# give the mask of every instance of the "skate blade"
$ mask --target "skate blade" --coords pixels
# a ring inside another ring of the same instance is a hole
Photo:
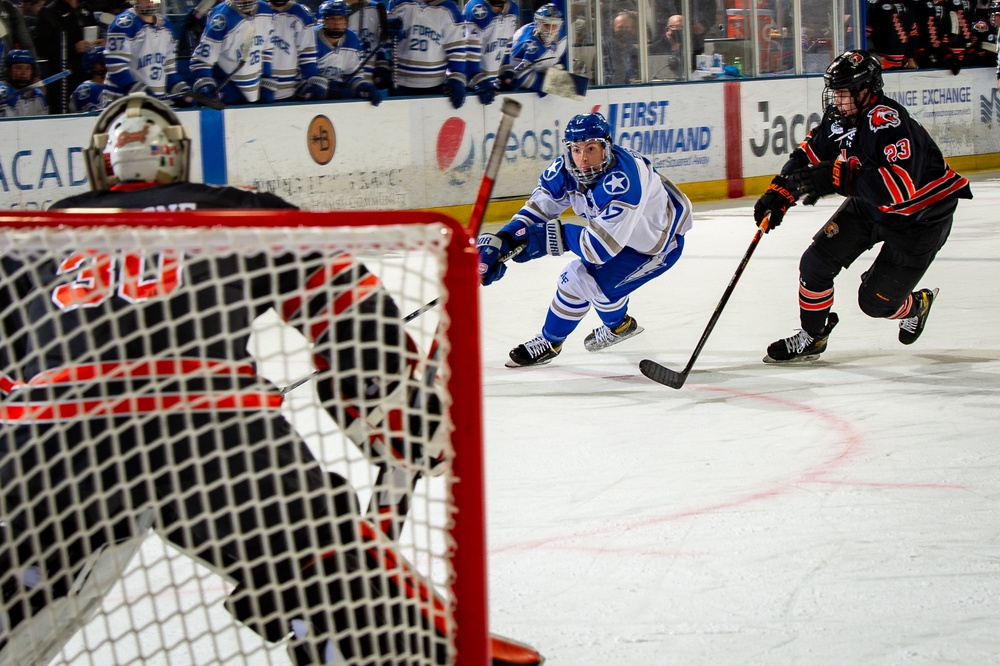
[[[512,368],[522,368],[537,367],[549,364],[553,359],[550,359],[542,361],[528,364],[521,365],[512,360],[507,360],[505,363],[505,367]]]
[[[814,361],[820,358],[821,354],[811,354],[809,355],[797,356],[791,359],[785,360],[777,360],[767,356],[763,357],[763,362],[769,364],[791,365],[809,363]]]

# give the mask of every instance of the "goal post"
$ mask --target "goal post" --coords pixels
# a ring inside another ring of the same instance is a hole
[[[174,211],[0,212],[0,592],[0,664],[45,663],[57,656],[70,663],[235,663],[457,664],[481,666],[489,661],[482,405],[477,263],[474,244],[458,221],[438,212]],[[405,486],[379,487],[385,469],[406,480]],[[387,510],[402,528],[396,535],[379,528]],[[440,306],[408,322],[405,316],[436,298]],[[405,498],[396,504],[374,506],[382,496]]]

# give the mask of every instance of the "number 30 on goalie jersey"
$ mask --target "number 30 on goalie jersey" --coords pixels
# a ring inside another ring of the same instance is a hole
[[[74,252],[60,263],[56,271],[57,275],[76,274],[72,281],[53,288],[52,301],[64,313],[79,308],[96,307],[115,296],[133,304],[159,298],[169,297],[181,283],[182,258],[174,253],[165,252],[159,255],[155,277],[147,277],[147,256],[143,253],[130,253],[122,255],[116,263],[116,257],[110,254],[90,251]]]

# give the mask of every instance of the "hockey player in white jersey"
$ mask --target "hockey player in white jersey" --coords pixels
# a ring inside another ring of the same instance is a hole
[[[568,65],[567,44],[563,13],[552,3],[541,6],[535,13],[533,22],[521,27],[514,36],[514,43],[511,54],[511,63],[514,76],[512,81],[510,76],[502,77],[502,81],[506,80],[504,89],[523,89],[535,91],[542,97],[546,94],[541,90],[545,72],[548,68],[558,65],[566,70]]]
[[[327,99],[368,99],[373,105],[378,106],[382,100],[382,93],[371,81],[371,62],[364,62],[363,47],[357,35],[347,27],[350,13],[350,8],[344,0],[326,0],[319,8],[318,15],[320,21],[315,30],[317,49],[317,64],[320,75],[329,82]]]
[[[294,97],[307,100],[319,100],[325,97],[327,89],[326,79],[318,75],[316,63],[315,22],[309,9],[294,0],[270,0],[269,4],[274,11],[272,45],[271,78],[263,81],[262,85],[274,88],[274,101],[285,100]]]
[[[643,330],[628,312],[629,294],[666,271],[681,257],[685,234],[692,225],[690,201],[675,185],[658,174],[648,159],[629,149],[613,144],[610,125],[600,113],[574,115],[563,132],[567,152],[550,163],[527,202],[497,234],[483,234],[478,238],[480,279],[485,286],[503,277],[507,267],[502,261],[513,251],[516,263],[547,255],[560,255],[567,250],[577,255],[560,273],[557,289],[540,334],[509,352],[508,368],[546,364],[561,352],[563,344],[593,305],[603,324],[585,338],[584,346],[589,352],[604,349],[634,336]],[[587,225],[563,224],[558,217],[570,207]]]
[[[49,109],[47,98],[42,88],[27,88],[33,83],[39,80],[35,58],[31,52],[25,49],[13,49],[4,56],[5,69],[3,82],[0,82],[0,117],[20,117],[42,115],[48,115]]]
[[[390,19],[400,19],[403,33],[401,38],[394,40],[393,57],[395,84],[394,95],[407,96],[444,94],[449,98],[454,108],[460,108],[464,103],[466,95],[466,65],[467,55],[466,26],[463,17],[454,0],[392,0],[388,12]]]
[[[83,66],[90,78],[79,85],[72,94],[69,103],[69,108],[72,113],[94,112],[104,109],[114,99],[105,82],[107,70],[105,59],[105,47],[99,46],[90,49],[83,56],[82,60]]]
[[[513,68],[510,62],[510,56],[514,35],[518,27],[518,6],[511,0],[472,0],[465,6],[464,17],[469,29],[469,90],[478,96],[482,104],[490,104],[494,99],[496,90],[499,86],[499,79],[502,70],[505,78],[513,78]]]
[[[190,70],[195,92],[205,96],[218,95],[225,104],[241,104],[273,101],[273,91],[261,86],[261,79],[271,78],[273,11],[264,0],[226,0],[211,10],[206,23],[206,28],[191,60]]]
[[[160,0],[132,0],[132,7],[118,14],[108,29],[105,48],[105,59],[107,66],[107,76],[106,85],[111,93],[121,95],[142,92],[161,98],[190,91],[190,85],[177,73],[176,64],[177,37],[173,26],[163,14]]]

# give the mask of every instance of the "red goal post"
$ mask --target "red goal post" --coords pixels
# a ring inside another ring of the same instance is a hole
[[[120,298],[154,282],[168,252],[200,259],[222,255],[340,256],[345,250],[369,269],[397,304],[399,321],[425,302],[440,298],[440,306],[405,325],[411,341],[407,363],[416,379],[437,376],[442,408],[440,431],[449,436],[419,441],[430,452],[432,439],[442,452],[432,463],[414,461],[371,446],[363,446],[345,432],[331,434],[328,425],[311,430],[304,440],[321,439],[320,463],[333,465],[354,489],[373,498],[379,491],[373,469],[393,462],[411,475],[415,489],[400,535],[394,541],[379,533],[378,558],[381,565],[393,567],[384,584],[401,587],[430,611],[411,629],[432,632],[427,641],[444,640],[448,663],[479,666],[488,663],[489,648],[478,290],[475,245],[457,220],[432,211],[352,212],[252,211],[129,212],[96,210],[92,211],[0,213],[0,256],[16,258],[18,276],[30,276],[41,261],[63,261],[68,253],[85,251],[85,262],[97,255],[111,257],[106,286]],[[81,632],[103,622],[93,636],[75,638],[56,653],[75,664],[92,663],[101,650],[119,660],[131,651],[149,663],[199,653],[206,640],[179,652],[150,652],[142,636],[151,632],[148,624],[130,630],[107,620],[109,604],[117,617],[135,617],[123,608],[143,601],[155,611],[161,592],[131,589],[127,572],[124,581],[106,581],[124,587],[117,599],[106,593],[101,610]],[[4,411],[0,415],[0,466],[11,461],[11,452],[27,413],[40,414],[37,401],[14,408],[11,397],[42,384],[58,404],[51,368],[43,381],[25,375],[16,355],[22,350],[7,335],[0,339]],[[46,330],[12,292],[0,297],[0,316],[17,314],[37,345],[69,343],[42,340]],[[232,642],[207,640],[236,663],[282,663],[273,649],[233,656],[247,641],[241,634]],[[370,445],[377,436],[387,443],[401,426],[386,414],[383,423],[367,423],[362,439]],[[289,391],[283,410],[298,391],[315,394],[311,379],[268,379]],[[0,547],[20,538],[10,515],[0,515]],[[368,287],[354,285],[346,292],[330,291],[331,304],[339,298],[364,299]],[[149,561],[144,549],[128,569],[170,567],[170,562]],[[205,287],[205,283],[188,283],[174,276],[170,289]],[[156,394],[160,411],[185,411]],[[0,629],[0,661],[12,635]],[[275,368],[301,368],[301,362],[282,359]],[[182,612],[172,619],[183,629],[190,620]],[[330,310],[340,317],[351,316],[338,302]],[[117,343],[103,339],[89,341],[94,349]],[[90,418],[80,400],[74,417]],[[410,418],[418,408],[409,403],[403,412]],[[276,332],[253,333],[258,342]],[[23,569],[16,581],[29,588]],[[17,604],[6,598],[8,616]],[[330,453],[323,438],[336,440]],[[291,328],[290,321],[268,325]],[[255,358],[262,374],[267,363]],[[130,405],[138,404],[138,396],[128,396]],[[144,259],[159,254],[159,264]],[[306,339],[313,350],[318,340]],[[127,334],[143,336],[142,329]]]

